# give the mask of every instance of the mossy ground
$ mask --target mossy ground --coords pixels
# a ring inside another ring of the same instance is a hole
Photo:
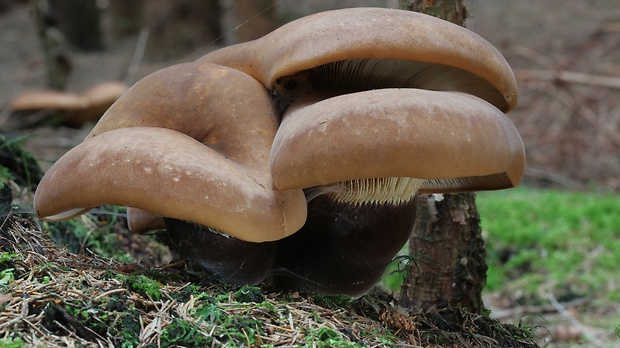
[[[163,347],[174,345],[190,347],[215,346],[240,347],[260,346],[269,347],[289,346],[312,347],[376,347],[457,345],[461,347],[502,346],[536,347],[528,329],[504,325],[494,320],[456,309],[436,309],[421,313],[411,313],[400,307],[390,295],[378,290],[356,300],[341,297],[317,296],[295,292],[280,292],[267,286],[232,288],[222,284],[208,276],[187,272],[182,263],[160,267],[146,267],[101,257],[94,253],[76,254],[54,242],[28,218],[16,214],[2,220],[0,269],[5,276],[0,282],[0,346],[13,347],[37,346],[54,347],[68,346]]]

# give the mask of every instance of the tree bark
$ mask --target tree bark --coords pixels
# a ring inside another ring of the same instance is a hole
[[[141,19],[144,5],[144,0],[109,0],[109,9],[112,33],[116,37],[124,37],[138,33],[140,31],[142,23]]]
[[[475,204],[475,194],[425,195],[418,197],[416,223],[410,239],[410,255],[418,260],[416,264],[412,264],[409,271],[409,280],[403,287],[401,294],[401,303],[407,307],[417,309],[441,306],[459,306],[467,309],[471,312],[478,313],[484,310],[481,293],[486,281],[487,266],[485,262],[486,251],[479,224],[480,220]]]
[[[49,0],[48,3],[53,17],[57,25],[70,45],[82,51],[95,51],[103,49],[103,45],[102,34],[100,24],[100,11],[95,0]]]
[[[56,90],[64,90],[72,69],[72,65],[64,35],[57,25],[57,21],[53,15],[53,12],[46,2],[39,0],[32,0],[32,9],[38,36],[40,40],[45,58],[46,69],[47,73],[47,84],[49,88]]]
[[[482,290],[486,282],[487,266],[485,260],[486,254],[484,241],[481,235],[480,220],[475,204],[475,196],[472,192],[462,194],[422,195],[417,198],[417,218],[410,240],[409,254],[418,262],[412,262],[409,272],[409,279],[403,286],[400,300],[403,305],[413,309],[447,306],[460,306],[474,313],[481,313],[484,309],[482,298]],[[459,25],[464,25],[467,12],[461,0],[400,0],[400,9],[411,10],[439,17]],[[423,255],[421,260],[418,255]]]
[[[399,0],[399,4],[401,9],[413,11],[437,17],[461,26],[463,26],[468,15],[467,11],[461,0]]]

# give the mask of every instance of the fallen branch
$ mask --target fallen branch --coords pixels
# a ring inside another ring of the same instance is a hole
[[[567,318],[574,327],[578,328],[581,332],[588,340],[597,346],[602,347],[604,343],[597,339],[594,335],[590,334],[588,329],[580,322],[561,304],[557,300],[553,294],[549,291],[548,297],[553,307],[566,318]]]
[[[562,70],[515,70],[515,76],[520,80],[558,81],[559,82],[572,83],[599,86],[609,88],[620,89],[620,77],[613,77]]]
[[[542,315],[555,313],[559,312],[557,307],[553,305],[540,305],[538,306],[519,306],[509,309],[491,308],[491,318],[499,320],[504,320],[517,317],[519,318],[528,315]],[[590,303],[592,299],[588,297],[582,297],[561,304],[563,308],[572,308],[584,305]]]
[[[579,190],[583,189],[583,185],[577,181],[559,173],[549,169],[542,168],[528,167],[525,172],[525,176],[532,178],[546,180],[574,190]]]

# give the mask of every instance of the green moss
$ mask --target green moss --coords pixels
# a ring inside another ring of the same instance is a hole
[[[25,347],[28,345],[20,338],[22,337],[8,337],[6,338],[0,339],[0,347],[5,348],[18,348]]]
[[[12,262],[12,261],[21,259],[21,256],[15,253],[6,252],[2,252],[1,254],[0,252],[0,264],[3,264],[8,262]]]
[[[190,300],[191,296],[197,297],[206,296],[201,287],[197,285],[191,284],[184,287],[180,290],[176,292],[171,293],[170,296],[174,299],[180,302],[186,302]]]
[[[264,301],[265,297],[263,294],[261,289],[255,286],[246,286],[248,285],[242,287],[234,293],[234,298],[239,302],[244,303],[248,303],[252,302],[259,303]]]
[[[112,259],[128,263],[133,261],[131,255],[121,249],[121,243],[117,237],[116,229],[119,222],[119,215],[124,213],[125,208],[114,206],[106,206],[101,208],[106,212],[95,215],[83,215],[77,218],[65,221],[53,222],[43,222],[42,225],[50,237],[58,243],[65,246],[73,253],[80,254],[91,252],[105,258]]]
[[[341,333],[330,328],[324,327],[320,328],[315,330],[312,330],[308,336],[308,346],[315,347],[313,346],[322,347],[363,347],[356,343],[349,340]]]
[[[139,337],[141,329],[140,323],[137,319],[140,315],[135,309],[129,308],[121,302],[126,298],[120,299],[113,296],[92,304],[92,306],[84,306],[66,305],[64,308],[72,317],[76,319],[83,325],[96,333],[102,337],[109,337],[114,346],[121,347],[138,347],[140,342]]]
[[[194,324],[177,318],[174,318],[168,326],[162,330],[161,337],[161,346],[168,346],[175,345],[193,347],[202,347],[210,344],[211,339],[208,339],[196,331],[198,327]]]
[[[123,305],[124,311],[115,311],[113,306],[108,306],[108,308],[102,307],[100,312],[90,312],[94,314],[89,321],[91,327],[99,328],[98,333],[104,337],[109,336],[113,338],[113,342],[115,346],[132,347],[139,347],[139,337],[141,329],[140,323],[137,319],[140,314],[133,309],[128,309]],[[100,325],[96,325],[97,321]]]
[[[240,314],[231,315],[219,308],[220,300],[227,304],[226,308],[233,310],[235,307],[244,309],[253,308],[256,306],[263,306],[262,302],[258,304],[232,303],[227,302],[227,299],[209,296],[204,296],[200,305],[193,309],[190,313],[196,318],[195,325],[200,326],[207,326],[206,331],[212,332],[212,335],[217,342],[215,343],[221,343],[225,342],[234,345],[235,342],[244,342],[252,346],[256,346],[256,336],[266,334],[261,320],[255,318],[250,315]]]
[[[319,329],[316,334],[316,338],[320,341],[324,342],[334,340],[340,338],[340,337],[339,333],[331,329],[323,327],[323,328]]]
[[[352,304],[355,301],[351,297],[340,295],[330,295],[326,296],[322,295],[314,295],[313,298],[314,302],[320,305],[332,308],[346,307]]]
[[[125,286],[130,290],[138,293],[147,298],[150,298],[154,300],[159,300],[161,296],[160,284],[156,281],[149,278],[143,275],[131,275],[125,278]]]
[[[0,178],[10,178],[20,185],[35,189],[42,177],[42,172],[37,162],[31,153],[24,149],[22,143],[26,136],[12,139],[7,139],[4,135],[0,134],[0,169]]]
[[[0,286],[6,286],[10,284],[10,283],[14,281],[15,277],[13,268],[7,268],[7,269],[0,271]]]

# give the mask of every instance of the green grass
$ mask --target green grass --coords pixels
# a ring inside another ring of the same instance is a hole
[[[535,297],[543,291],[553,291],[556,297],[564,300],[587,295],[601,294],[616,302],[620,298],[616,290],[620,282],[617,276],[620,262],[620,197],[616,195],[581,192],[568,192],[522,188],[512,190],[478,193],[477,205],[482,221],[482,227],[486,237],[489,269],[486,289],[490,291],[507,290],[507,286],[519,290],[526,297]]]

